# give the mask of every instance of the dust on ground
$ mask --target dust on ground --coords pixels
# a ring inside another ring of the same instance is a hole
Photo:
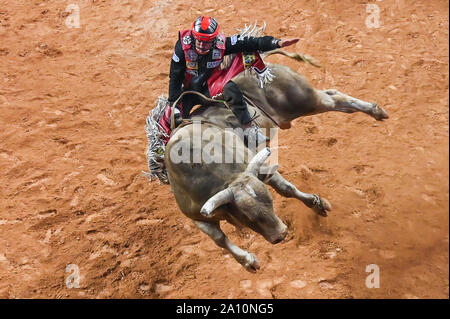
[[[448,184],[449,134],[448,1],[416,1],[413,6],[406,0],[376,2],[356,1],[269,0],[260,2],[242,0],[206,1],[137,0],[133,1],[72,1],[80,7],[80,28],[67,28],[64,1],[0,1],[0,166],[0,298],[449,298],[449,199]],[[276,212],[289,226],[289,238],[274,247],[252,231],[239,234],[229,225],[224,228],[232,241],[257,255],[263,268],[256,274],[248,273],[226,252],[218,248],[179,211],[169,187],[150,182],[140,175],[146,168],[145,118],[160,94],[167,93],[169,66],[178,30],[188,28],[199,13],[216,16],[226,35],[255,20],[267,22],[266,34],[284,38],[301,37],[301,41],[288,49],[311,55],[323,64],[323,70],[309,67],[283,57],[270,57],[268,61],[285,64],[307,77],[316,88],[334,88],[364,100],[377,102],[389,112],[390,119],[380,123],[363,114],[329,113],[295,120],[290,130],[280,132],[280,169],[285,177],[305,192],[318,193],[331,201],[334,208],[327,219],[320,218],[300,202],[273,194]],[[366,3],[376,4],[380,9],[380,28],[366,28]],[[380,289],[366,288],[366,265],[377,264],[380,270]],[[70,263],[79,266],[81,287],[69,289],[65,283]]]

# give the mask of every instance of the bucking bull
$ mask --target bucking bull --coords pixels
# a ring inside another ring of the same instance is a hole
[[[182,124],[173,131],[164,151],[164,161],[169,181],[177,203],[182,212],[191,219],[198,228],[212,238],[217,245],[229,251],[237,261],[249,271],[254,272],[260,268],[257,258],[252,254],[234,245],[221,230],[220,221],[225,220],[239,228],[247,227],[260,234],[273,245],[280,242],[287,236],[287,227],[274,212],[272,197],[265,185],[269,185],[282,196],[298,199],[320,216],[326,216],[331,209],[330,203],[319,195],[302,192],[284,178],[277,171],[278,166],[265,164],[271,153],[269,147],[264,147],[257,152],[248,148],[239,132],[240,124],[230,109],[219,101],[205,100],[204,104],[190,115],[190,121]],[[388,118],[386,111],[374,103],[369,103],[334,90],[320,90],[313,88],[305,78],[286,66],[275,64],[266,64],[270,70],[272,79],[263,85],[255,78],[242,73],[232,79],[239,86],[249,102],[249,111],[257,116],[256,121],[259,126],[267,129],[277,127],[288,130],[291,121],[299,117],[331,111],[336,111],[348,113],[363,112],[379,120]],[[200,156],[195,160],[195,153],[204,154],[206,147],[211,157]],[[188,153],[187,160],[180,160],[180,152]],[[277,49],[275,53],[292,55]]]

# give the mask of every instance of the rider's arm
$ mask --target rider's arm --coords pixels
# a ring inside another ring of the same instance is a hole
[[[169,99],[168,97],[169,102],[173,102],[179,97],[182,92],[182,87],[184,79],[186,68],[186,64],[184,54],[180,40],[178,40],[175,46],[174,54],[173,54],[171,62],[170,70],[169,93]]]
[[[225,55],[232,54],[232,53],[249,52],[262,51],[260,52],[270,51],[279,48],[279,43],[280,39],[275,38],[271,36],[255,37],[250,37],[240,38],[236,36],[226,37],[226,46]]]

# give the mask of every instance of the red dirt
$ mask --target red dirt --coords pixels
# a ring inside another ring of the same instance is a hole
[[[370,29],[365,26],[367,1],[268,0],[264,2],[224,0],[219,7],[215,1],[73,1],[80,6],[81,28],[70,29],[65,26],[65,2],[17,0],[0,3],[0,139],[1,190],[0,197],[0,297],[5,298],[336,298],[449,298],[449,134],[448,1],[416,1],[413,6],[406,0],[372,2],[380,6],[380,28]],[[250,231],[240,235],[230,226],[223,227],[233,242],[257,255],[263,268],[256,274],[250,274],[201,232],[180,212],[168,187],[149,182],[140,174],[146,167],[145,117],[159,95],[167,92],[169,64],[178,30],[188,27],[199,13],[216,16],[227,34],[255,20],[267,22],[266,34],[287,38],[301,37],[300,43],[287,49],[308,54],[320,61],[324,70],[306,66],[284,57],[270,57],[268,61],[286,64],[308,77],[315,88],[334,88],[363,100],[379,102],[392,117],[381,123],[363,114],[329,113],[295,120],[292,129],[280,132],[280,172],[303,191],[317,192],[332,202],[334,208],[328,219],[318,217],[300,202],[273,194],[276,212],[289,226],[288,240],[274,246]],[[66,265],[77,264],[81,273],[80,288],[66,288]],[[369,263],[380,267],[380,288],[367,289],[365,282]]]

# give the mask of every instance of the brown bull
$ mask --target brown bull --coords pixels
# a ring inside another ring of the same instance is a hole
[[[232,112],[221,104],[213,104],[198,109],[191,114],[191,119],[200,125],[196,132],[194,124],[183,126],[174,131],[165,151],[165,164],[173,191],[178,205],[183,213],[194,221],[195,225],[212,238],[217,245],[228,250],[238,262],[250,271],[255,271],[260,267],[256,257],[231,243],[220,228],[220,220],[225,220],[239,227],[245,226],[262,235],[265,239],[274,244],[283,240],[286,235],[287,228],[274,212],[271,195],[264,184],[268,184],[283,196],[297,198],[321,216],[326,216],[331,207],[327,200],[321,198],[317,195],[303,193],[281,176],[273,166],[271,173],[261,173],[261,169],[270,154],[270,150],[266,148],[256,154],[251,152],[247,153],[239,150],[248,150],[239,135],[233,131],[227,131],[226,128],[239,128],[240,125]],[[311,87],[307,80],[286,66],[278,65],[270,65],[274,79],[261,88],[258,80],[241,74],[234,79],[248,98],[262,109],[250,105],[250,109],[260,115],[257,120],[260,127],[265,128],[277,127],[289,128],[292,120],[298,117],[332,111],[351,113],[359,111],[366,113],[378,120],[388,118],[387,113],[376,104],[363,101],[333,90],[317,90]],[[192,152],[202,154],[205,147],[220,158],[216,161],[207,160],[201,155],[195,163]],[[187,161],[174,161],[174,157],[179,157],[180,150],[190,154]],[[231,153],[233,161],[227,163],[224,159]],[[227,136],[233,143],[226,143]]]

